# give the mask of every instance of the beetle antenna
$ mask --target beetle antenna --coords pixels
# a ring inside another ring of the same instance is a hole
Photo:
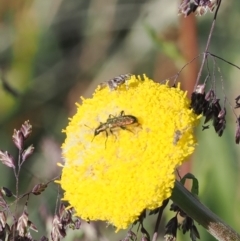
[[[94,129],[90,127],[85,124],[83,125],[87,127],[92,130]],[[93,142],[94,139],[96,135],[94,134],[93,138],[91,142]]]

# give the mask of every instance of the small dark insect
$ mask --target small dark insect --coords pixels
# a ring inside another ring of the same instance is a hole
[[[124,74],[114,77],[114,78],[102,83],[101,82],[101,86],[108,86],[110,90],[111,91],[116,90],[118,86],[123,85],[121,84],[127,83],[127,82],[130,78],[133,75],[129,73],[128,74]]]
[[[180,130],[176,130],[174,134],[173,143],[175,145],[177,145],[178,141],[180,140],[182,136],[182,132]]]
[[[106,138],[108,138],[108,129],[112,135],[114,135],[113,130],[117,128],[122,128],[120,129],[131,131],[125,127],[133,124],[138,124],[139,126],[138,120],[135,116],[129,115],[125,115],[124,111],[121,111],[119,116],[114,116],[110,114],[106,122],[104,123],[100,123],[100,124],[94,131],[94,135],[93,139],[102,132],[105,132],[106,134]],[[107,142],[107,139],[106,140]]]
[[[202,131],[203,131],[207,129],[209,129],[209,125],[202,125]]]

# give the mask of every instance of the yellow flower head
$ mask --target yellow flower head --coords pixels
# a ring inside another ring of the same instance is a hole
[[[76,211],[77,215],[86,220],[105,220],[120,229],[126,228],[136,220],[144,209],[152,210],[160,206],[163,201],[171,196],[171,191],[174,185],[174,169],[179,165],[194,151],[195,141],[193,134],[193,128],[196,124],[198,118],[189,107],[190,103],[186,96],[186,92],[181,91],[178,85],[176,89],[165,84],[160,84],[153,81],[144,76],[143,78],[131,76],[127,83],[121,85],[111,91],[107,88],[98,88],[91,99],[82,99],[82,104],[78,106],[77,112],[65,130],[67,137],[62,147],[65,162],[60,183],[65,192],[64,197]]]

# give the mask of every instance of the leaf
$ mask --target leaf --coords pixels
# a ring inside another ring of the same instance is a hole
[[[198,195],[199,191],[199,184],[197,179],[193,174],[189,173],[187,173],[180,181],[184,186],[186,179],[190,179],[192,180],[192,184],[191,193],[196,194],[194,195]]]

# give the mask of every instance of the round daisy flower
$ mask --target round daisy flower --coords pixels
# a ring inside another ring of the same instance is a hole
[[[117,230],[124,229],[137,220],[144,209],[152,210],[160,206],[164,200],[170,197],[175,178],[174,174],[175,168],[181,164],[194,150],[196,144],[193,133],[193,129],[199,118],[190,108],[190,102],[186,96],[186,92],[181,91],[179,85],[175,88],[168,85],[156,83],[145,76],[137,77],[132,75],[127,82],[109,89],[109,87],[97,88],[92,98],[86,99],[82,98],[82,104],[77,104],[78,108],[77,112],[71,120],[65,131],[67,137],[62,147],[63,155],[65,162],[62,172],[62,176],[59,182],[64,191],[64,199],[76,210],[76,215],[86,220],[103,220],[115,226]]]

